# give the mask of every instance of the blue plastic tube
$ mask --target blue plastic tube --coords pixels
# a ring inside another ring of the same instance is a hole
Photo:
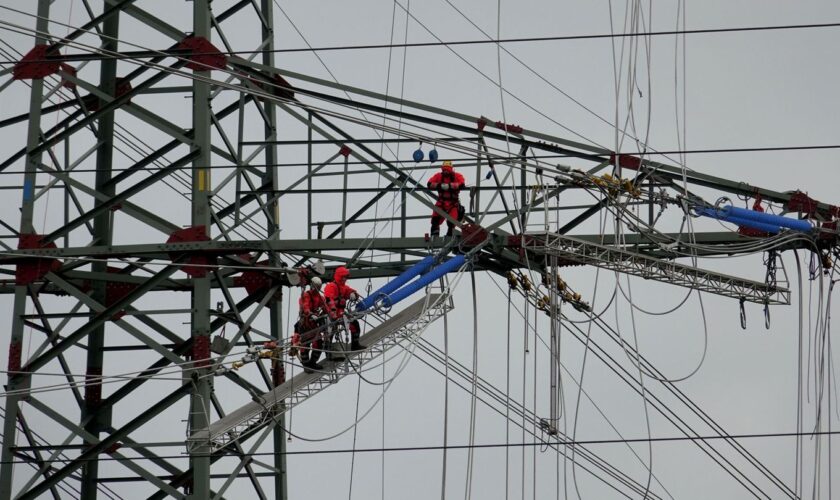
[[[464,255],[458,255],[437,266],[415,281],[405,286],[393,293],[382,297],[383,304],[387,306],[392,306],[409,296],[420,290],[449,272],[455,271],[463,265],[465,261]]]
[[[734,217],[741,219],[753,220],[760,223],[775,225],[807,233],[812,231],[812,225],[806,220],[795,219],[787,217],[731,206],[726,206],[720,210],[723,215]]]
[[[737,217],[730,215],[726,215],[723,210],[718,212],[711,208],[703,208],[698,210],[698,214],[738,225],[773,234],[777,234],[781,231],[781,227],[778,225],[764,223],[754,220]]]
[[[415,264],[392,280],[385,284],[360,302],[357,307],[357,311],[364,311],[373,306],[377,299],[385,295],[389,295],[417,276],[425,273],[433,266],[435,259],[435,255],[430,255]]]

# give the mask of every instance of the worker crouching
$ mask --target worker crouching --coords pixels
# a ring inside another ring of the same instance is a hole
[[[331,321],[336,322],[345,321],[344,315],[348,300],[359,300],[359,295],[355,290],[346,284],[350,274],[349,270],[346,267],[342,266],[336,269],[333,281],[329,283],[325,286],[324,293],[328,315]],[[358,351],[365,348],[359,343],[360,329],[358,320],[353,319],[346,322],[350,334],[351,342],[351,351]]]
[[[427,185],[430,190],[437,191],[438,198],[435,206],[451,217],[450,221],[436,211],[431,215],[431,228],[430,233],[432,237],[439,236],[441,223],[446,219],[448,229],[446,235],[452,236],[454,228],[453,220],[460,221],[464,218],[464,207],[460,204],[459,195],[461,189],[465,187],[465,180],[462,174],[455,172],[451,161],[444,161],[441,167],[441,171],[434,174],[429,180]]]

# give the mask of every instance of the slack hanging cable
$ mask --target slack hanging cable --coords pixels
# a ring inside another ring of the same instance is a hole
[[[803,425],[803,404],[802,400],[803,392],[802,369],[803,341],[802,336],[803,324],[802,270],[800,261],[798,251],[794,249],[794,253],[797,267],[798,299],[799,306],[798,321],[798,344],[796,370],[797,370],[797,394],[796,417],[796,432],[801,433]],[[801,436],[797,436],[795,450],[795,466],[794,489],[797,496],[801,497],[802,484],[801,463],[801,458],[803,446]]]
[[[527,367],[528,343],[529,319],[529,303],[526,297],[523,305],[524,313],[523,317],[524,327],[524,332],[523,339],[524,343],[522,373],[522,407],[526,409],[527,397],[526,389]],[[525,449],[523,448],[521,454],[521,493],[520,498],[525,499],[525,474],[526,466]],[[527,425],[525,412],[523,410],[522,417],[522,437],[521,442],[525,442],[526,425]]]
[[[445,500],[446,496],[447,461],[448,455],[447,450],[448,442],[448,413],[449,391],[449,382],[450,378],[449,369],[449,353],[448,348],[449,344],[448,327],[448,311],[443,314],[444,329],[444,416],[443,444],[442,457],[441,486],[441,500]],[[441,278],[441,286],[443,286],[443,278]]]
[[[640,350],[638,341],[634,310],[631,307],[630,313],[637,367],[638,368],[639,380],[642,391],[642,399],[648,438],[652,436],[651,432],[649,411],[648,406],[647,389],[644,384],[644,375],[640,358]],[[645,498],[650,490],[651,482],[653,471],[653,447],[651,442],[649,442],[648,450],[649,456],[649,461],[647,466],[648,476],[645,491]],[[617,307],[618,302],[616,302],[616,313]],[[629,275],[627,278],[629,284]]]
[[[360,400],[361,378],[357,378],[357,391],[355,411],[355,415],[354,417],[355,423],[353,427],[353,434],[351,459],[348,493],[348,500],[352,500],[352,492],[355,461],[356,453],[357,433],[359,420],[358,416]]]
[[[535,306],[534,311],[534,338],[533,361],[533,391],[532,402],[533,406],[532,413],[537,416],[537,399],[538,377],[538,352],[536,338],[536,329],[538,322],[538,318],[539,310]],[[532,435],[534,439],[534,445],[532,449],[532,499],[536,500],[537,472],[537,468],[536,463],[537,459],[536,455],[537,451],[537,440],[541,441],[540,435],[537,431],[537,418],[532,421],[533,428]]]
[[[587,325],[586,338],[580,374],[578,378],[578,391],[576,399],[572,433],[572,442],[576,439],[581,396],[583,388],[587,358],[590,348],[591,332],[593,321],[589,321]],[[582,498],[577,480],[575,461],[576,448],[574,445],[571,450],[571,457],[570,461],[572,469],[572,478],[575,492],[579,500]],[[590,301],[593,313],[599,284],[600,268],[596,268],[595,280],[591,302]],[[599,229],[602,236],[601,243],[603,243],[604,234],[604,230],[606,219],[602,214],[599,221]],[[616,287],[607,305],[598,317],[606,313],[613,300],[616,300]],[[578,328],[575,323],[574,328]],[[564,472],[566,467],[564,463]]]
[[[468,452],[467,469],[467,478],[465,492],[465,500],[469,500],[471,497],[472,477],[473,473],[475,429],[476,399],[476,391],[478,364],[478,321],[477,294],[474,270],[470,268],[473,310],[473,343],[472,376],[469,437],[469,443],[470,447]]]
[[[510,364],[511,324],[511,288],[509,285],[507,293],[507,319],[506,352],[505,350],[506,362],[505,411],[505,440],[506,446],[510,441]],[[508,499],[509,489],[509,450],[505,450],[505,498]]]

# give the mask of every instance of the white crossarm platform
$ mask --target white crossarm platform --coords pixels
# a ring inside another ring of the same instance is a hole
[[[196,431],[187,439],[190,447],[209,442],[211,451],[217,451],[245,439],[276,419],[280,415],[349,374],[356,373],[352,369],[348,370],[348,362],[360,368],[393,347],[403,342],[413,340],[423,332],[427,326],[454,307],[448,293],[428,295],[385,320],[360,338],[361,343],[367,346],[366,350],[346,353],[346,359],[339,361],[323,361],[324,370],[317,372],[299,374],[253,401],[231,412],[221,419],[211,424],[208,429]]]
[[[633,252],[612,246],[598,244],[551,232],[528,233],[525,239],[525,247],[533,252],[557,256],[574,262],[603,268],[648,279],[696,289],[715,294],[761,304],[790,304],[790,291],[782,287],[731,276]]]

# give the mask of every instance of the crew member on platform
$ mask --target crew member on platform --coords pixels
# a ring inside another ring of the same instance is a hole
[[[359,300],[359,294],[345,283],[351,274],[346,267],[342,266],[337,268],[334,274],[334,280],[326,285],[324,292],[328,315],[332,321],[342,321],[345,311],[347,300]],[[358,320],[353,319],[347,323],[351,339],[351,351],[358,351],[365,348],[359,343],[360,329]]]
[[[310,286],[308,290],[304,291],[299,299],[299,318],[295,325],[295,331],[292,344],[299,349],[301,363],[305,368],[319,370],[324,367],[317,362],[321,354],[323,332],[318,329],[326,324],[326,306],[323,295],[321,294],[322,280],[314,276],[310,281]]]
[[[306,368],[319,370],[324,367],[318,364],[318,360],[321,356],[321,350],[323,331],[317,330],[327,324],[327,306],[321,293],[321,278],[315,276],[309,282],[309,290],[303,292],[298,301],[300,318],[298,322],[301,334],[306,334],[301,340],[301,344],[304,348],[300,351],[300,360]],[[311,345],[311,349],[305,348]]]
[[[465,187],[465,181],[462,174],[455,172],[451,161],[444,161],[441,167],[441,171],[434,174],[429,180],[427,185],[430,190],[437,191],[438,200],[434,205],[447,214],[453,219],[459,221],[463,219],[464,213],[464,207],[460,204],[459,197],[460,190]],[[446,219],[436,211],[431,215],[431,225],[430,236],[434,237],[439,236],[441,223]],[[454,228],[454,223],[447,219],[447,236],[452,236]]]

